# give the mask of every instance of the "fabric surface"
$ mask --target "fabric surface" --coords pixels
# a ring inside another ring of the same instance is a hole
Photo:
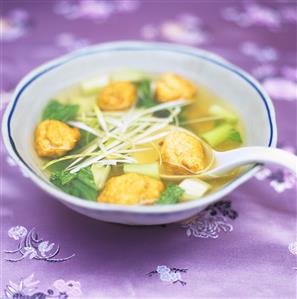
[[[1,200],[0,204],[1,220],[1,298],[146,298],[296,298],[297,252],[296,207],[296,179],[284,169],[267,166],[262,168],[255,177],[234,191],[221,202],[198,214],[191,222],[151,227],[134,227],[105,223],[88,218],[70,210],[35,186],[18,168],[8,156],[5,149],[1,143]],[[86,45],[115,40],[156,40],[186,44],[212,51],[222,56],[251,73],[261,82],[272,98],[276,109],[279,140],[279,147],[296,153],[296,104],[297,96],[296,39],[297,14],[295,1],[90,1],[15,1],[1,0],[1,112],[10,99],[10,94],[22,76],[43,62]]]

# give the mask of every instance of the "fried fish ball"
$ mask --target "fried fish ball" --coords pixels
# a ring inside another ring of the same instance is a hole
[[[185,132],[180,131],[176,131],[167,135],[162,143],[161,148],[161,155],[163,166],[165,170],[168,174],[182,174],[195,173],[205,168],[205,154],[201,142],[191,135]]]
[[[105,187],[97,199],[98,202],[101,202],[114,204],[131,205],[142,203],[153,203],[159,198],[161,193],[165,189],[164,184],[160,181],[147,176],[142,175],[134,173],[129,173],[118,176],[110,178],[105,185]]]
[[[181,98],[186,99],[190,99],[194,97],[197,91],[195,86],[189,81],[176,74],[172,73],[163,73],[157,82],[156,87],[156,97],[159,102],[164,102],[173,101]]]
[[[97,104],[102,110],[107,111],[118,111],[125,110],[131,107],[135,103],[137,95],[137,91],[135,86],[131,82],[127,81],[120,81],[111,83],[104,88],[99,95],[97,100]]]
[[[80,138],[80,131],[76,128],[72,128],[63,122],[56,120],[46,120],[41,122],[40,122],[35,131],[35,147],[37,154],[41,157],[55,157],[63,155],[74,148]]]

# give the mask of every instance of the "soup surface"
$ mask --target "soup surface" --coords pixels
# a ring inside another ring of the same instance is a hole
[[[235,110],[208,89],[174,73],[149,74],[138,71],[121,71],[88,79],[64,90],[53,96],[45,107],[34,133],[34,144],[37,154],[40,158],[40,164],[52,183],[65,192],[86,200],[116,204],[129,205],[176,204],[183,201],[196,200],[220,188],[234,178],[239,173],[235,171],[224,176],[199,179],[195,174],[202,174],[215,165],[210,150],[224,151],[239,147],[243,144],[244,136],[243,125]]]

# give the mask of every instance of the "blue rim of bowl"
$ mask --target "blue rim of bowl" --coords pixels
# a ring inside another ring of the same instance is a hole
[[[273,143],[274,135],[273,123],[270,109],[267,98],[254,82],[245,75],[243,71],[223,60],[221,61],[196,52],[192,52],[184,49],[161,46],[146,47],[142,46],[141,48],[133,46],[115,47],[117,46],[109,48],[84,50],[76,53],[67,55],[63,58],[61,58],[57,64],[54,60],[47,68],[43,69],[25,82],[15,96],[7,118],[7,124],[9,141],[14,153],[26,168],[38,178],[49,185],[52,186],[49,182],[40,177],[23,159],[17,150],[15,143],[11,135],[11,120],[19,99],[22,94],[27,87],[38,78],[52,70],[81,57],[100,53],[109,52],[132,51],[142,51],[173,52],[203,59],[230,71],[240,77],[251,86],[255,89],[265,106],[269,122],[270,134],[268,147],[271,147]],[[233,181],[224,186],[222,189],[232,184]],[[237,179],[243,175],[243,174],[237,178]]]

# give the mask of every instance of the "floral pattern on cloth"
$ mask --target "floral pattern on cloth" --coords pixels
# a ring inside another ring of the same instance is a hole
[[[295,188],[297,188],[297,178],[291,172],[284,168],[278,167],[272,167],[264,166],[255,174],[255,178],[260,181],[268,181],[270,186],[271,187],[278,193],[282,193],[287,190]],[[297,150],[293,147],[289,146],[284,146],[281,144],[279,144],[278,147],[283,149],[296,155],[297,154]]]
[[[275,48],[271,47],[261,47],[255,43],[251,41],[246,41],[241,44],[240,49],[241,53],[242,53],[247,56],[249,56],[255,59],[256,61],[261,62],[268,62],[275,61],[277,60],[279,56],[278,52]]]
[[[170,41],[186,44],[193,45],[205,44],[208,40],[208,36],[205,30],[201,19],[194,15],[190,14],[180,14],[174,19],[170,19],[163,21],[160,25],[152,24],[148,24],[142,27],[141,31],[141,35],[144,39],[148,40],[163,39]]]
[[[260,80],[264,88],[273,99],[278,100],[297,100],[297,66],[287,66],[277,67],[275,63],[279,58],[279,52],[275,48],[271,47],[261,47],[255,43],[251,41],[247,41],[242,43],[240,47],[240,52],[245,55],[252,58],[259,64],[250,71],[258,80]]]
[[[25,279],[21,279],[19,283],[17,283],[10,281],[7,285],[4,291],[5,298],[20,299],[46,299],[50,298],[65,299],[69,298],[78,297],[82,295],[81,287],[79,282],[75,281],[65,281],[61,279],[57,280],[52,284],[52,288],[48,289],[46,292],[42,292],[38,291],[38,285],[40,281],[34,279],[34,274],[32,274]]]
[[[63,33],[59,33],[55,38],[55,44],[57,47],[67,51],[68,52],[82,48],[89,45],[91,43],[85,38],[80,38],[76,36],[72,33],[68,32],[61,32]]]
[[[231,208],[231,201],[220,201],[208,207],[204,210],[199,213],[194,217],[182,224],[182,227],[186,229],[186,234],[189,238],[192,236],[198,238],[211,238],[215,239],[218,238],[221,232],[231,232],[233,229],[233,225],[228,222],[228,219],[234,220],[238,217],[238,213]]]
[[[84,18],[91,19],[97,21],[104,21],[114,14],[121,13],[128,13],[133,12],[138,9],[140,5],[140,1],[136,0],[114,0],[108,1],[100,0],[90,0],[86,1],[84,0],[80,0],[76,2],[68,0],[61,0],[63,1],[58,1],[54,7],[54,12],[65,17],[65,18],[70,20]]]
[[[255,1],[243,1],[240,9],[232,6],[227,7],[222,10],[222,17],[227,21],[232,22],[241,27],[262,26],[267,28],[272,31],[279,31],[283,24],[290,23],[297,23],[296,11],[293,1],[292,3],[282,7],[279,9],[273,8],[263,4],[259,4]]]
[[[24,226],[18,225],[17,226],[11,227],[8,231],[8,236],[14,240],[19,241],[17,249],[13,250],[5,250],[4,252],[8,255],[19,255],[19,257],[13,258],[5,258],[6,261],[13,262],[17,262],[22,260],[26,258],[42,261],[53,262],[64,262],[74,257],[75,254],[62,258],[57,258],[57,256],[60,252],[60,246],[43,239],[39,238],[34,228],[29,231]]]
[[[263,64],[256,67],[252,70],[252,74],[259,80],[260,80],[264,88],[271,97],[275,100],[297,101],[297,68],[286,66],[279,70],[271,64]]]
[[[153,275],[158,274],[161,281],[167,282],[175,284],[175,283],[179,283],[183,286],[187,285],[186,284],[186,283],[183,279],[182,281],[181,273],[185,273],[189,270],[188,269],[170,268],[165,265],[158,265],[156,269],[146,274],[148,277],[152,277]]]
[[[10,11],[4,16],[5,15],[0,15],[0,25],[1,31],[0,40],[3,41],[12,41],[17,39],[27,34],[27,33],[31,26],[31,20],[29,14],[26,10],[19,8],[18,9],[14,9]]]

